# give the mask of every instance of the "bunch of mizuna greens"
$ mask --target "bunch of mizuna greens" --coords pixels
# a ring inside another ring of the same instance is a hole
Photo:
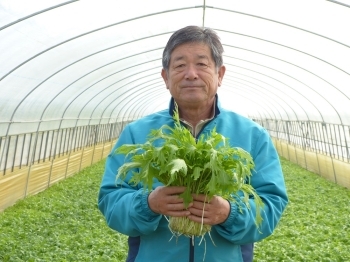
[[[128,172],[133,171],[129,184],[136,184],[141,183],[145,189],[151,191],[155,179],[167,186],[183,186],[187,188],[180,196],[184,201],[186,207],[192,202],[192,194],[206,194],[209,200],[216,194],[230,201],[236,202],[240,208],[245,205],[249,208],[249,198],[253,196],[256,206],[256,216],[255,221],[257,228],[262,221],[260,211],[264,204],[250,184],[254,163],[250,154],[243,149],[230,147],[227,138],[213,130],[207,136],[201,135],[197,141],[186,127],[180,124],[178,109],[174,110],[174,128],[164,124],[160,129],[151,131],[146,142],[142,144],[124,144],[116,150],[116,154],[125,154],[130,161],[123,164],[118,170],[117,179],[125,179]],[[197,236],[203,236],[211,230],[211,226],[191,221],[186,217],[169,217],[169,227],[174,236],[185,235],[190,237]]]

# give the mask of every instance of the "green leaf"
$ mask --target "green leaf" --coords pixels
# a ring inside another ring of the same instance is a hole
[[[168,169],[170,174],[170,179],[167,185],[178,185],[178,183],[175,183],[173,184],[174,181],[177,181],[177,176],[178,178],[179,173],[185,174],[186,176],[187,172],[187,167],[186,162],[182,159],[172,159],[168,165]]]
[[[186,188],[186,190],[181,194],[180,195],[181,198],[183,198],[185,207],[186,209],[190,203],[191,203],[193,199],[191,190],[189,189],[191,188]]]
[[[250,208],[249,199],[253,195],[257,208],[257,213],[256,220],[258,225],[261,221],[260,211],[263,206],[262,201],[250,185],[251,172],[254,167],[254,162],[250,154],[241,148],[236,148],[230,147],[229,140],[222,135],[216,132],[216,127],[208,133],[203,133],[197,141],[188,129],[181,124],[177,106],[173,118],[174,122],[174,126],[163,125],[160,129],[151,131],[148,136],[148,140],[144,144],[128,145],[124,145],[117,149],[116,153],[126,154],[127,162],[118,170],[118,176],[125,177],[128,171],[133,171],[133,178],[128,182],[136,184],[140,183],[144,187],[150,189],[155,178],[165,185],[182,186],[186,186],[186,191],[181,195],[187,205],[192,200],[191,193],[206,194],[210,197],[215,194],[220,195],[226,199],[231,200],[235,200],[234,196],[238,197],[242,195],[241,202]]]
[[[193,180],[197,180],[201,175],[203,168],[197,166],[195,167],[194,167],[192,175]]]

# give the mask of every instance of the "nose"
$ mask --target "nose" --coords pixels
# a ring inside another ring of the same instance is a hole
[[[196,68],[194,65],[191,64],[186,67],[185,75],[185,79],[188,80],[194,80],[198,79],[198,76]]]

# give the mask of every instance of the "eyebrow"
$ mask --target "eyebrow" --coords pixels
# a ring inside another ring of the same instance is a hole
[[[206,55],[198,55],[198,58],[201,59],[208,59],[209,61],[209,57]]]
[[[197,55],[197,58],[200,59],[208,59],[209,61],[209,57],[206,55]],[[173,61],[175,62],[178,61],[182,60],[186,57],[182,56],[177,56],[179,57],[175,57]]]
[[[175,62],[181,60],[185,59],[184,58],[184,56],[179,56],[175,57],[173,61]]]

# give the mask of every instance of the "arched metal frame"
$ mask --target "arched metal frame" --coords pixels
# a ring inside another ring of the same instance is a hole
[[[350,60],[350,34],[347,27],[350,22],[350,6],[339,1],[317,1],[307,4],[301,1],[288,1],[283,3],[292,9],[284,8],[278,0],[254,1],[208,1],[196,0],[190,3],[183,0],[172,3],[164,3],[160,1],[132,1],[116,8],[116,1],[104,0],[96,3],[98,10],[106,12],[106,24],[95,22],[105,13],[97,13],[91,26],[83,22],[88,20],[84,13],[91,12],[93,3],[88,1],[57,1],[50,7],[45,2],[31,5],[26,12],[24,0],[21,7],[4,0],[0,0],[0,39],[7,39],[0,44],[2,55],[0,59],[0,137],[7,142],[11,136],[21,134],[21,129],[36,133],[50,129],[75,128],[85,125],[109,123],[116,121],[130,121],[168,106],[170,96],[161,79],[161,52],[172,32],[181,27],[189,24],[204,25],[217,31],[225,47],[224,60],[227,70],[219,95],[233,102],[222,101],[225,107],[254,118],[288,121],[313,121],[350,126],[350,64],[346,62]],[[50,16],[53,20],[48,23],[52,26],[56,19],[59,35],[41,37],[40,33],[46,28],[43,22]],[[63,14],[72,15],[77,9],[82,23],[69,25],[73,31],[58,18]],[[324,27],[320,18],[326,11],[337,15],[334,19],[327,22],[334,32]],[[313,21],[302,24],[296,19],[308,12]],[[0,164],[6,154],[6,145],[0,141]],[[127,6],[141,6],[134,13],[124,14]],[[292,21],[288,13],[302,8],[304,14],[294,13],[296,20]],[[269,7],[274,6],[274,15],[270,18],[271,12]],[[327,53],[337,50],[334,57]],[[8,52],[14,57],[8,62]],[[349,138],[344,128],[344,140]],[[182,17],[180,22],[172,18]],[[115,10],[112,16],[108,9]],[[38,42],[37,48],[31,41]],[[147,27],[148,21],[153,27]]]

